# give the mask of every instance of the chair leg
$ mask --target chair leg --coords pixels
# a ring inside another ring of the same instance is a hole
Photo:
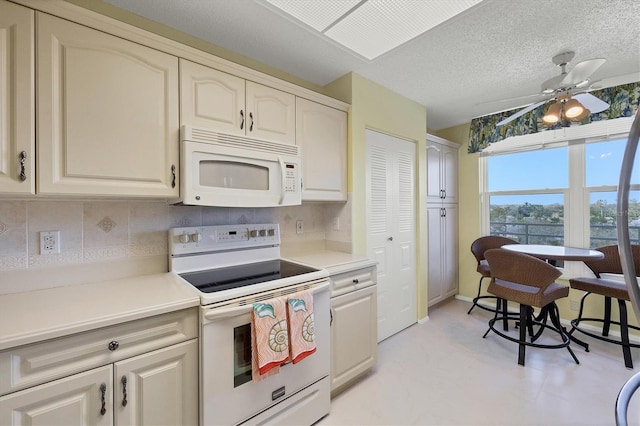
[[[529,306],[521,304],[520,307],[520,316],[519,339],[520,339],[518,357],[518,364],[524,366],[525,364],[525,352],[526,346],[524,343],[526,340],[527,327],[528,307]]]
[[[559,333],[561,337],[564,342],[569,342],[570,338],[560,322],[559,310],[555,302],[550,303],[552,304],[547,305],[549,317],[552,323]],[[576,364],[580,364],[578,359],[569,345],[565,346],[576,363]]]
[[[625,365],[627,368],[631,369],[633,368],[633,364],[631,356],[629,336],[628,329],[626,304],[624,300],[618,299],[620,319],[620,327],[622,346]]]
[[[497,318],[498,318],[498,314],[500,310],[499,308],[502,302],[506,307],[506,300],[500,299],[502,298],[497,298],[496,306],[496,310],[495,310],[493,319],[489,321],[489,327],[485,333],[484,332],[483,338],[487,338],[486,337],[491,330],[492,321],[494,324]]]
[[[503,320],[503,329],[504,331],[508,331],[508,303],[506,299],[502,299],[502,314],[504,319]]]
[[[472,305],[468,311],[467,314],[470,314],[475,306],[476,306],[481,294],[481,290],[482,282],[485,277],[483,276],[481,276],[478,285],[478,290],[476,298],[473,299],[473,301]]]
[[[611,321],[611,297],[605,295],[604,300],[604,321],[603,325],[602,334],[604,336],[608,336],[609,334],[610,327]]]

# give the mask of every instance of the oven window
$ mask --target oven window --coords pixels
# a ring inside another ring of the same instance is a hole
[[[252,368],[251,345],[251,328],[250,324],[246,324],[234,328],[234,388],[238,387],[252,380]]]
[[[269,168],[262,166],[240,162],[209,160],[199,162],[199,185],[206,187],[211,187],[235,189],[260,190],[269,190]]]

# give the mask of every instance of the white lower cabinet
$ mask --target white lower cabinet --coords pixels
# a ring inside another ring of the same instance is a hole
[[[198,423],[198,348],[196,311],[188,311],[172,313],[11,349],[0,352],[0,378],[5,381],[0,398],[0,425],[194,425]],[[85,369],[72,375],[67,373],[79,369]],[[24,389],[8,393],[11,388]]]
[[[331,276],[332,284],[332,294],[340,294],[331,298],[331,390],[333,394],[340,390],[373,367],[377,359],[377,332],[376,269],[372,267]]]
[[[458,288],[458,204],[448,205],[427,206],[428,252],[428,307],[457,294]]]

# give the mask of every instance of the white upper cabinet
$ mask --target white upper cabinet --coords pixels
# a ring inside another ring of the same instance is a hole
[[[437,141],[435,137],[428,135],[427,140],[427,197],[429,203],[437,202],[440,203],[457,203],[458,194],[457,185],[458,162],[457,147],[448,145],[444,140]]]
[[[34,121],[34,11],[8,2],[0,2],[0,193],[11,194],[35,194],[34,159],[35,126]]]
[[[180,60],[181,82],[181,124],[185,124],[235,134],[247,135],[258,138],[291,144],[295,144],[295,96],[291,94],[259,84],[198,64],[185,60]]]
[[[177,57],[80,25],[42,13],[37,13],[37,131],[38,193],[46,194],[105,195],[155,197],[176,197],[178,193],[179,114],[178,109],[178,61]]]
[[[347,201],[347,113],[342,111],[301,98],[296,99],[296,143],[302,147],[303,165],[303,200],[336,201]]]

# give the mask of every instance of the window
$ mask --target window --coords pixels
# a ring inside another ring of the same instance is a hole
[[[525,244],[541,244],[564,245],[565,197],[569,184],[568,161],[568,147],[561,147],[552,149],[521,152],[488,157],[488,189],[487,194],[489,202],[490,230],[491,235],[502,235]]]
[[[613,137],[579,134],[580,137],[571,137],[577,131],[573,128],[530,135],[527,141],[518,140],[510,146],[510,141],[482,153],[481,170],[484,178],[483,211],[485,234],[502,235],[523,243],[561,245],[593,248],[617,243],[617,188],[622,160],[627,141],[627,135],[623,134]],[[629,200],[629,227],[632,244],[640,244],[640,149],[634,163]],[[600,134],[611,133],[604,127],[600,127]],[[570,274],[583,266],[571,266]],[[568,262],[568,264],[582,264],[579,262]]]

